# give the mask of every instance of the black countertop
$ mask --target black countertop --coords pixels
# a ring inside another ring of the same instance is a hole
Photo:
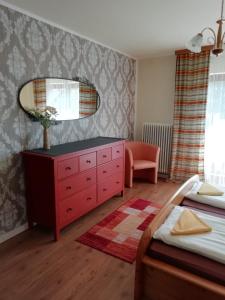
[[[47,150],[45,150],[42,148],[24,151],[28,152],[40,154],[49,156],[53,156],[53,157],[70,153],[87,149],[104,145],[116,142],[122,141],[125,139],[121,138],[103,137],[95,137],[97,138],[93,138],[74,142],[71,142],[63,144],[52,146],[51,145],[51,149]]]

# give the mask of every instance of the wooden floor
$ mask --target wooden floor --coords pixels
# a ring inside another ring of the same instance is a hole
[[[25,232],[0,245],[0,300],[48,300],[70,300],[74,299],[79,300],[108,300],[133,299],[134,277],[135,264],[130,264],[73,241],[79,236],[102,219],[107,214],[111,212],[127,200],[136,197],[147,199],[163,204],[174,192],[178,188],[177,184],[160,181],[157,185],[147,183],[135,182],[133,189],[126,189],[124,197],[115,197],[69,226],[61,233],[61,239],[57,242],[52,241],[53,236],[51,232],[42,229],[37,227],[30,231]]]

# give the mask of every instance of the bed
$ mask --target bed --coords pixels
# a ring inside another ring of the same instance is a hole
[[[201,185],[198,175],[196,175],[191,178],[191,180],[193,183],[191,190],[188,191],[184,196],[182,201],[180,205],[188,206],[189,207],[199,209],[205,211],[223,215],[225,216],[225,188],[223,187],[218,187],[224,192],[224,196],[207,196],[199,195],[198,196],[197,191]]]
[[[203,256],[173,247],[152,238],[154,233],[160,226],[171,212],[175,205],[186,205],[197,210],[202,210],[210,214],[225,218],[225,210],[216,208],[207,204],[207,206],[201,203],[200,208],[198,203],[187,198],[185,196],[193,187],[194,184],[199,180],[198,176],[194,176],[181,186],[181,187],[160,211],[153,221],[144,233],[139,245],[136,263],[135,292],[135,300],[142,300],[146,299],[153,300],[187,300],[203,299],[206,300],[225,300],[225,265],[203,257]]]

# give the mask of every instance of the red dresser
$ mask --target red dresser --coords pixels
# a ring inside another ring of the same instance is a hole
[[[48,151],[42,149],[38,149],[22,152],[25,169],[25,176],[27,207],[27,212],[29,228],[32,228],[34,222],[54,229],[55,240],[58,240],[61,229],[115,195],[119,193],[123,193],[124,187],[124,140],[116,138],[98,137],[96,138],[54,146]]]

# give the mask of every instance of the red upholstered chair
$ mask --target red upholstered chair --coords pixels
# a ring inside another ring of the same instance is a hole
[[[157,183],[158,167],[160,149],[158,146],[144,143],[142,142],[133,142],[127,141],[125,144],[125,183],[127,187],[132,187],[133,183],[133,177],[144,178],[153,183]]]

